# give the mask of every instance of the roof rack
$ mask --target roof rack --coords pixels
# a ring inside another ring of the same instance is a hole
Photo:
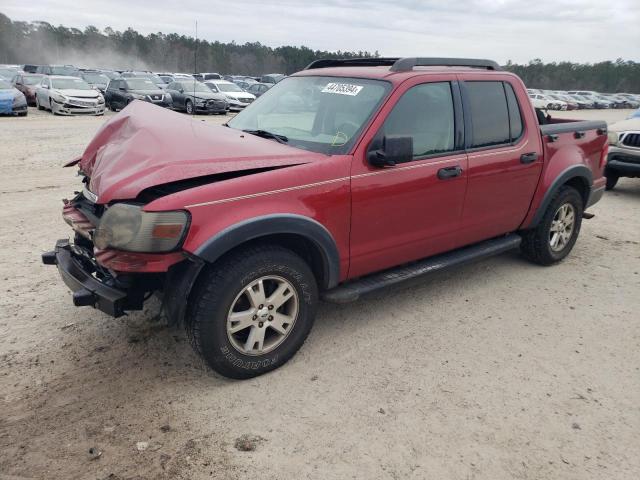
[[[489,70],[500,70],[501,68],[495,61],[482,59],[450,58],[444,58],[428,57],[422,58],[418,57],[394,58],[384,57],[386,58],[363,58],[341,59],[322,59],[314,61],[307,66],[304,70],[332,67],[348,67],[381,66],[389,66],[392,72],[410,71],[417,66],[456,66],[482,68]]]

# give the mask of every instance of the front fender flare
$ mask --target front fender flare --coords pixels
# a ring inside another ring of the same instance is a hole
[[[340,276],[340,258],[338,249],[332,235],[322,224],[311,218],[294,214],[271,214],[246,220],[225,229],[212,237],[197,248],[194,254],[209,263],[213,263],[223,255],[232,249],[248,241],[271,235],[282,234],[289,234],[298,235],[312,242],[321,254],[323,270],[324,288],[332,288],[338,284]]]

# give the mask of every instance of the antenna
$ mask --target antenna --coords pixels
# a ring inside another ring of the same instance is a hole
[[[198,40],[198,24],[196,19],[195,24],[195,40],[194,63],[194,74],[197,73],[197,62]],[[193,102],[194,102],[193,106],[192,117],[196,118],[195,117],[196,109],[196,86],[197,78],[193,76]]]

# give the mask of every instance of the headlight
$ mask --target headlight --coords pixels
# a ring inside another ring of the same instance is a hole
[[[56,93],[52,93],[51,95],[51,99],[58,103],[65,103],[67,99],[62,95]]]
[[[183,211],[155,212],[145,212],[139,206],[121,203],[108,208],[102,218],[93,238],[95,246],[101,250],[109,247],[121,250],[137,252],[165,252],[173,250],[180,244],[187,226],[189,217],[187,213]]]
[[[98,96],[98,102],[96,103],[100,104],[104,104],[105,102],[104,97],[100,96],[99,98]]]
[[[20,105],[26,103],[26,97],[21,93],[19,92],[14,95],[13,102],[14,105]]]
[[[610,145],[617,145],[619,140],[619,137],[620,133],[618,132],[608,132],[608,140]]]
[[[134,99],[143,100],[146,98],[145,95],[137,94],[133,93],[131,94]]]

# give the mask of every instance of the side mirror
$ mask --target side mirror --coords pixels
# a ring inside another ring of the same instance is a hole
[[[119,87],[119,90],[122,91],[126,91],[126,87],[121,87],[123,86]]]
[[[184,89],[182,88],[181,88],[177,91],[182,94],[183,92],[184,94]]]
[[[394,166],[399,163],[407,162],[413,160],[413,138],[410,136],[404,136],[390,135],[383,138],[381,142],[373,142],[372,146],[367,155],[367,158],[370,164],[377,167],[389,167]]]

